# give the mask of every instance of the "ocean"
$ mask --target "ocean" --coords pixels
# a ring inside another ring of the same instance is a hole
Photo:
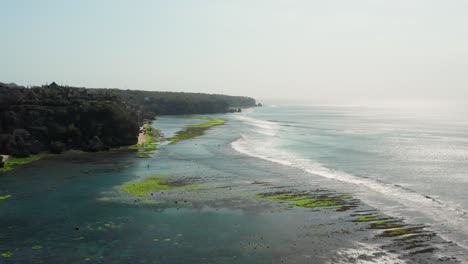
[[[389,105],[373,106],[298,106],[290,107],[271,106],[248,111],[237,118],[246,126],[240,139],[232,143],[232,147],[242,153],[284,165],[298,168],[308,173],[302,180],[315,182],[318,176],[328,180],[325,185],[352,193],[365,202],[395,217],[402,217],[413,223],[426,224],[449,241],[453,241],[463,247],[468,248],[468,110],[457,105],[437,104],[424,104],[410,105],[406,104],[394,106]]]
[[[0,208],[0,263],[226,263],[315,263],[320,264],[353,263],[467,263],[467,201],[468,138],[464,110],[457,107],[422,107],[410,108],[347,106],[266,106],[245,110],[241,113],[212,116],[227,119],[227,124],[209,129],[203,136],[173,144],[162,141],[158,150],[143,157],[134,151],[123,149],[97,153],[69,152],[25,165],[0,176]],[[174,184],[189,187],[147,192],[146,196],[133,196],[123,190],[122,185],[144,181],[159,174]],[[160,116],[152,125],[169,138],[188,125],[204,121],[174,116]]]

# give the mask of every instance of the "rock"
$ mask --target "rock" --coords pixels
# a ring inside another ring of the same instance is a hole
[[[102,141],[98,136],[94,136],[89,142],[88,146],[87,147],[87,151],[95,152],[105,150],[109,149],[108,148]]]
[[[50,145],[50,151],[53,153],[58,154],[66,150],[66,147],[64,143],[59,141],[52,141]]]

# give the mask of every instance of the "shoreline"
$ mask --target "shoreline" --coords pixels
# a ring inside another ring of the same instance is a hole
[[[139,154],[138,158],[150,158],[151,156],[158,148],[159,143],[164,140],[169,142],[171,144],[186,140],[195,138],[203,135],[205,131],[213,127],[225,124],[227,120],[198,115],[194,116],[189,116],[185,115],[180,117],[204,120],[207,122],[202,122],[197,124],[189,125],[176,133],[176,135],[170,138],[163,138],[160,131],[151,126],[153,121],[145,122],[140,128],[137,143],[134,145],[117,148],[115,149],[119,149],[123,148],[133,150],[137,150]],[[45,152],[37,154],[24,158],[17,158],[7,155],[1,154],[4,163],[4,167],[0,168],[0,173],[11,171],[19,167],[41,159],[51,154]],[[65,152],[72,151],[73,150],[69,150]]]
[[[183,130],[178,131],[173,137],[165,139],[172,144],[182,141],[195,138],[204,135],[205,132],[213,127],[223,125],[227,122],[225,119],[209,117],[205,116],[187,116],[184,118],[189,118],[196,119],[205,120],[206,122],[199,123],[186,126]]]
[[[39,154],[31,155],[28,157],[22,158],[8,157],[7,161],[4,161],[4,167],[0,168],[0,173],[7,172],[15,169],[20,166],[25,165],[38,160],[42,159],[51,154],[45,153],[41,153]]]
[[[137,145],[141,145],[141,144],[145,143],[148,137],[146,133],[145,134],[145,129],[150,127],[150,124],[152,123],[144,123],[140,128],[140,132],[138,136],[138,138]]]
[[[137,162],[135,158],[126,155],[120,159],[109,158],[106,163],[96,162],[97,158],[93,156],[84,160],[79,157],[56,161],[57,167],[50,164],[36,165],[45,170],[33,178],[37,185],[16,185],[14,177],[4,177],[2,184],[9,193],[0,194],[8,198],[3,204],[18,206],[19,217],[14,210],[11,218],[4,221],[14,227],[5,231],[7,237],[12,237],[11,244],[0,244],[0,252],[12,252],[11,261],[21,260],[22,255],[15,248],[25,249],[28,259],[38,258],[43,255],[40,250],[30,250],[41,246],[51,251],[47,261],[53,263],[68,260],[73,261],[78,257],[74,249],[83,245],[84,241],[75,239],[77,233],[86,235],[92,242],[97,241],[96,248],[105,252],[106,262],[122,261],[121,248],[129,248],[127,262],[159,258],[159,256],[175,256],[161,261],[176,262],[181,259],[189,259],[201,263],[207,248],[213,248],[214,259],[221,260],[236,256],[236,262],[254,263],[281,258],[296,263],[350,263],[365,259],[369,262],[407,263],[438,263],[437,258],[447,259],[447,263],[457,263],[448,259],[444,242],[424,226],[411,224],[401,218],[393,218],[361,201],[352,195],[321,184],[306,184],[302,181],[285,181],[284,175],[294,175],[302,173],[297,169],[242,155],[230,150],[223,150],[242,130],[234,130],[233,133],[222,133],[222,137],[212,136],[200,137],[189,146],[168,148],[155,158],[145,162]],[[89,197],[88,193],[97,193],[96,199],[66,199],[68,207],[77,208],[67,215],[75,220],[62,225],[43,225],[43,232],[35,232],[31,235],[20,232],[26,226],[36,227],[35,222],[30,216],[26,206],[36,206],[40,220],[53,222],[56,216],[65,214],[61,206],[55,206],[58,197]],[[51,188],[49,181],[42,180],[50,177],[63,178],[64,168],[71,172],[66,181],[61,180],[54,184],[54,195],[42,195]],[[85,252],[78,258],[84,259],[99,260],[101,254]],[[60,251],[52,251],[57,242],[72,240]],[[117,236],[122,236],[121,244],[109,246],[105,241],[110,241]],[[114,209],[114,204],[123,204],[126,208],[124,212]],[[200,149],[214,155],[200,155]],[[161,121],[157,126],[165,131]],[[89,174],[85,177],[79,177],[80,173]],[[80,231],[68,232],[78,227]],[[127,235],[138,232],[139,236]],[[210,226],[205,230],[198,227]]]

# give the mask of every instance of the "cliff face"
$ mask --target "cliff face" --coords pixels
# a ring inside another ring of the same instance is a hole
[[[40,87],[27,88],[18,86],[0,84],[0,153],[12,155],[18,157],[24,157],[44,151],[59,153],[68,149],[77,149],[87,151],[99,151],[114,147],[133,145],[137,142],[140,126],[145,119],[153,119],[156,115],[169,114],[198,114],[231,112],[234,107],[245,107],[256,106],[253,98],[203,94],[137,91],[110,89],[92,89],[63,87],[56,84]]]

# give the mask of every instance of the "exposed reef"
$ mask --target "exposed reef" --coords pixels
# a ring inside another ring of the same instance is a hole
[[[225,124],[226,121],[222,119],[202,116],[188,116],[188,118],[192,118],[196,119],[207,120],[207,122],[200,123],[187,126],[184,130],[177,132],[175,136],[168,139],[171,143],[176,143],[180,141],[191,139],[195,138],[204,134],[206,130],[210,129],[212,127],[221,125]]]
[[[343,194],[336,195],[336,194],[319,193],[307,192],[301,192],[297,193],[291,192],[275,192],[271,193],[264,193],[256,195],[256,198],[265,198],[271,201],[286,202],[290,204],[288,205],[309,208],[321,208],[334,209],[337,211],[346,211],[357,206],[357,200],[353,199],[351,196]]]
[[[177,181],[173,180],[169,180],[166,175],[160,174],[155,174],[151,176],[143,179],[139,181],[131,182],[125,184],[121,186],[121,190],[125,192],[130,196],[137,197],[144,197],[152,195],[154,193],[165,190],[186,189],[189,187],[194,187],[197,183],[188,182],[179,180]]]

